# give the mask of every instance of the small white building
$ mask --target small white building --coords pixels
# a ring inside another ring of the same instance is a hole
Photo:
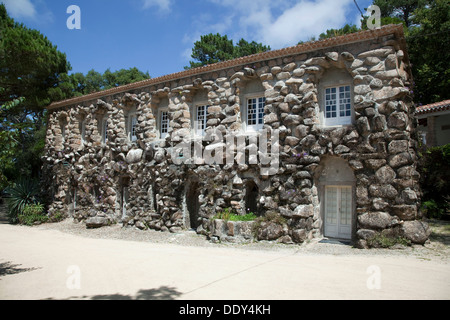
[[[416,113],[419,123],[418,130],[422,138],[422,142],[429,147],[445,145],[450,143],[450,100],[445,100],[445,101],[418,107],[416,109]]]

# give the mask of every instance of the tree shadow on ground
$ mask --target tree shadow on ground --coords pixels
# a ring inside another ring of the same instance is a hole
[[[442,243],[444,245],[450,245],[450,221],[440,220],[429,220],[428,222],[431,228],[432,232],[430,236],[430,240],[433,241]]]
[[[18,264],[14,264],[11,262],[3,262],[1,263],[0,264],[0,277],[17,274],[25,272],[28,272],[36,270],[41,268],[17,268],[22,265]]]
[[[176,290],[176,288],[165,286],[161,286],[161,287],[153,289],[144,290],[142,289],[137,292],[136,295],[113,294],[107,295],[81,296],[82,297],[70,297],[69,300],[173,300],[177,297],[181,295],[182,293]]]

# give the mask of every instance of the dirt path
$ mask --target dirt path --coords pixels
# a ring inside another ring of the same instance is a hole
[[[428,257],[399,250],[375,251],[371,252],[328,244],[325,253],[318,243],[303,247],[289,247],[270,250],[250,250],[246,248],[205,246],[201,247],[162,243],[109,239],[95,239],[44,228],[32,228],[2,224],[0,228],[0,299],[117,299],[244,300],[352,299],[450,299],[450,267],[448,258],[437,255]]]

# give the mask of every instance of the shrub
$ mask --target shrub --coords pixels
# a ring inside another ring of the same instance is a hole
[[[18,223],[18,216],[23,214],[26,206],[29,205],[38,204],[39,185],[36,181],[29,179],[21,179],[13,185],[7,188],[6,192],[11,196],[8,200],[8,218],[11,223]]]
[[[20,224],[22,224],[30,226],[36,223],[36,222],[43,223],[44,223],[48,221],[48,217],[44,214],[44,206],[40,203],[36,204],[26,205],[24,209],[23,208],[23,213],[18,216],[18,220]]]
[[[445,212],[450,209],[449,201],[450,199],[450,144],[448,144],[443,146],[430,148],[422,152],[419,159],[419,164],[418,168],[421,175],[420,182],[423,193],[422,200],[422,209],[428,218],[441,218]]]
[[[232,212],[231,208],[227,208],[222,211],[216,214],[213,218],[214,219],[219,219],[227,221],[252,221],[256,219],[258,217],[251,212],[245,215],[240,215]]]
[[[374,248],[388,248],[392,247],[397,244],[400,244],[404,246],[408,246],[412,243],[407,239],[403,237],[397,236],[399,237],[390,237],[380,233],[379,233],[366,240],[369,247]]]

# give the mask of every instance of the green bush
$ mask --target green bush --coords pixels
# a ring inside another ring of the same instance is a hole
[[[8,218],[11,223],[19,223],[18,219],[19,215],[23,215],[26,206],[31,205],[38,204],[39,185],[36,181],[29,179],[21,179],[11,186],[7,188],[6,192],[8,193],[10,197],[8,200]]]
[[[24,209],[23,208],[23,213],[18,216],[18,220],[20,224],[28,225],[29,226],[33,225],[37,222],[42,223],[44,223],[48,221],[48,217],[44,214],[44,206],[40,203],[36,204],[26,205]]]
[[[380,233],[379,233],[366,240],[369,247],[374,248],[390,248],[397,244],[400,244],[404,246],[408,246],[412,243],[407,239],[403,237],[390,237]]]
[[[240,215],[232,212],[231,208],[227,208],[222,211],[216,214],[213,218],[214,219],[219,219],[227,221],[252,221],[258,218],[252,213],[251,212],[245,215]]]
[[[443,146],[430,148],[424,151],[420,155],[418,169],[421,175],[420,182],[423,194],[422,197],[422,212],[429,218],[442,218],[443,214],[450,210],[450,144],[448,144]]]

